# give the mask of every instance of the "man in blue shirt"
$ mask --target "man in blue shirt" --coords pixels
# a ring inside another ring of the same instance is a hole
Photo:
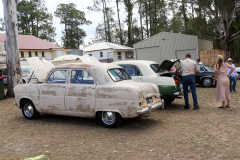
[[[235,88],[237,80],[237,73],[235,67],[235,65],[231,63],[234,61],[230,58],[228,60],[228,64],[234,67],[234,70],[229,77],[230,85],[230,92],[234,91],[235,92],[236,92]],[[228,68],[227,73],[227,75],[230,73],[231,69]]]

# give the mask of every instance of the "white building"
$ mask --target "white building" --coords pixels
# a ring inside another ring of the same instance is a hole
[[[196,36],[183,34],[167,32],[161,32],[145,40],[139,42],[133,45],[135,54],[135,59],[140,60],[151,60],[160,63],[164,60],[169,59],[181,59],[181,60],[185,59],[185,57],[186,53],[190,53],[192,55],[192,59],[195,60],[199,58],[199,51],[206,50],[212,50],[213,48],[213,41],[208,39],[203,38]]]
[[[94,57],[98,59],[99,61],[104,62],[109,62],[127,60],[133,60],[134,58],[134,49],[129,47],[117,44],[115,44],[107,42],[103,42],[101,43],[96,43],[90,46],[84,48],[84,55],[89,55]]]

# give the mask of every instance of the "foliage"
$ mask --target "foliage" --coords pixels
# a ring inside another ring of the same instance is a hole
[[[45,6],[45,1],[43,0],[29,0],[31,1],[26,0],[22,0],[17,3],[17,12],[18,26],[18,30],[19,34],[24,34],[28,35],[30,34],[32,35],[51,42],[54,41],[55,33],[55,27],[53,27],[53,23],[52,21],[53,17],[51,13],[47,13],[49,12]]]
[[[77,9],[76,10],[76,5],[72,3],[69,4],[62,4],[58,5],[56,10],[54,13],[56,17],[60,18],[60,23],[65,25],[65,29],[62,31],[63,35],[62,39],[63,41],[63,46],[67,48],[79,48],[80,44],[83,44],[83,39],[86,35],[85,31],[84,31],[79,27],[85,24],[88,25],[92,23],[85,18],[85,13]]]

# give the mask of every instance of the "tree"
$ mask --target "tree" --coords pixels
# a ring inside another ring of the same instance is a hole
[[[13,89],[16,85],[21,83],[22,81],[22,77],[19,58],[18,38],[17,18],[16,1],[14,0],[3,0],[4,18],[6,30],[6,39],[5,43],[6,53],[6,57],[7,71],[8,89],[7,96],[10,97],[14,97],[14,93]]]
[[[76,9],[76,5],[72,3],[68,4],[62,4],[58,5],[56,10],[54,13],[56,17],[60,18],[60,23],[65,25],[65,29],[62,31],[63,35],[62,39],[64,43],[64,47],[69,48],[79,48],[79,45],[83,43],[83,39],[86,35],[84,31],[80,28],[80,26],[85,24],[87,25],[91,24],[91,21],[86,20],[85,15],[85,13],[81,11]]]
[[[55,28],[53,27],[53,23],[52,21],[53,17],[51,13],[48,13],[48,11],[46,7],[45,8],[45,4],[44,0],[32,0],[28,1],[26,0],[22,0],[17,4],[18,16],[18,25],[19,33],[22,34],[30,34],[32,35],[51,42],[54,41],[55,33]]]
[[[2,18],[0,18],[0,31],[4,31],[4,22]]]

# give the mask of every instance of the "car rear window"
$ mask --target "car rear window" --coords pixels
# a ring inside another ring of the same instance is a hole
[[[150,66],[155,73],[157,73],[159,66],[159,64],[151,64]]]
[[[115,81],[127,80],[131,79],[131,77],[124,69],[120,68],[115,68],[117,69],[112,69],[108,70],[108,73],[114,82]]]

